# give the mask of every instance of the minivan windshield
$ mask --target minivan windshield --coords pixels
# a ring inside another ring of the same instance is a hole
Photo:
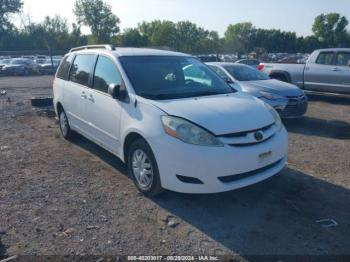
[[[120,61],[137,94],[143,97],[154,100],[173,99],[224,94],[231,93],[235,91],[204,64],[196,59],[191,57],[179,56],[127,56],[120,57]]]
[[[264,80],[268,80],[270,79],[266,74],[259,71],[249,66],[239,65],[224,65],[224,68],[238,81],[253,81]]]

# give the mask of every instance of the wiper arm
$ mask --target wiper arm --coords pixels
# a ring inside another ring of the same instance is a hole
[[[139,95],[146,98],[151,99],[161,100],[162,99],[169,99],[171,98],[170,95],[164,94],[154,94],[142,93],[137,94]]]
[[[224,93],[220,92],[216,92],[204,91],[205,92],[201,92],[193,94],[195,96],[208,96],[215,95],[226,94],[226,92]]]

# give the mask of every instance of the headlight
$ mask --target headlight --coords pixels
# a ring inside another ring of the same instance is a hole
[[[265,103],[265,106],[268,108],[272,115],[275,121],[276,126],[277,126],[279,132],[282,129],[283,125],[282,121],[279,114],[278,113],[274,108],[269,105]]]
[[[195,145],[206,146],[222,147],[223,145],[217,138],[205,130],[192,123],[181,118],[170,116],[162,116],[161,120],[165,131],[167,134],[180,140],[186,143]]]
[[[264,98],[270,100],[277,100],[282,98],[284,98],[280,96],[272,93],[261,91],[259,93],[259,96],[260,94],[259,98]]]

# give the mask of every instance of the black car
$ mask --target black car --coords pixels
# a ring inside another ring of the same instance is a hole
[[[3,59],[1,60],[0,61],[0,74],[2,74],[2,68],[10,63],[11,59]]]
[[[2,74],[7,75],[30,75],[38,73],[38,66],[33,60],[24,58],[16,58],[11,60],[9,64],[3,66],[2,70]]]
[[[59,65],[61,61],[61,59],[48,59],[39,64],[39,72],[42,74],[46,74],[50,75],[51,74],[55,74]]]

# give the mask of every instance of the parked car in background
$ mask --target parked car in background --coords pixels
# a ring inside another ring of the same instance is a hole
[[[335,93],[350,94],[350,48],[335,48],[333,49],[323,49],[314,51],[305,64],[284,64],[262,63],[259,67],[260,69],[271,77],[282,81],[295,84],[301,88],[309,91],[328,92]]]
[[[5,65],[2,69],[2,73],[5,75],[28,75],[37,74],[38,72],[38,65],[31,59],[20,58],[16,58],[11,60],[9,64]]]
[[[47,75],[51,74],[55,74],[59,65],[61,61],[60,59],[48,59],[39,64],[39,68],[38,68],[40,73],[43,74],[47,74]]]
[[[254,68],[257,68],[261,62],[259,60],[253,59],[242,59],[237,61],[234,63],[243,64],[250,66]]]
[[[4,66],[8,65],[11,61],[11,59],[3,59],[1,60],[0,61],[0,74],[2,74],[2,70]]]
[[[55,108],[63,137],[71,139],[74,131],[79,132],[117,156],[128,165],[130,174],[139,190],[148,195],[155,195],[161,192],[162,188],[185,193],[214,193],[228,191],[254,184],[273,176],[283,169],[287,160],[288,144],[288,135],[277,112],[272,107],[260,100],[249,95],[234,90],[214,72],[196,58],[185,54],[161,50],[129,48],[117,48],[110,46],[87,46],[73,49],[63,60],[57,72],[53,87]]]
[[[278,111],[282,118],[295,118],[303,116],[306,113],[308,105],[308,100],[303,90],[294,85],[269,78],[267,75],[249,66],[241,64],[231,63],[207,63],[218,75],[232,85],[233,88],[237,88],[258,98],[269,104]]]
[[[217,55],[198,55],[200,56],[196,56],[203,62],[220,62],[221,60],[221,58]]]

